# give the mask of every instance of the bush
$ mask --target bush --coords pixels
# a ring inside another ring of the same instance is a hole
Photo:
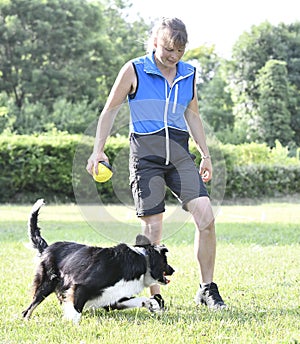
[[[88,202],[92,202],[95,187],[85,169],[87,159],[92,151],[94,137],[75,135],[54,132],[50,135],[31,136],[27,135],[0,135],[0,167],[1,171],[0,180],[0,202],[18,203],[23,202],[33,202],[40,197],[45,197],[48,201],[63,202],[74,202],[76,198],[76,188],[81,185],[82,198]],[[224,199],[275,197],[296,194],[300,193],[300,164],[298,158],[288,158],[288,150],[278,144],[272,151],[264,145],[252,144],[236,146],[230,145],[222,145],[212,141],[209,145],[213,161],[215,180],[219,178],[223,183],[228,175]],[[98,191],[101,195],[101,200],[106,203],[117,203],[121,200],[126,202],[132,201],[129,187],[128,172],[128,159],[129,145],[127,137],[111,137],[107,143],[106,152],[112,164],[118,167],[115,176],[118,191],[116,194],[116,186],[110,181],[106,183],[96,185]],[[191,152],[196,155],[196,163],[200,164],[200,156],[193,144],[191,144]],[[172,193],[167,193],[168,200],[173,201]],[[74,163],[75,159],[79,162],[78,166]],[[211,183],[207,183],[210,192]],[[220,193],[219,198],[224,198]]]
[[[46,106],[39,102],[31,103],[25,100],[21,109],[16,106],[4,93],[0,93],[0,133],[14,133],[18,135],[34,135],[37,133],[42,133],[49,132],[50,136],[53,129],[63,132],[65,131],[71,134],[83,133],[91,123],[97,119],[97,102],[95,101],[91,103],[86,99],[75,102],[70,102],[63,98],[57,98],[52,105],[52,111],[49,111]]]
[[[265,144],[251,143],[247,144],[235,145],[230,144],[222,145],[217,142],[209,142],[209,146],[213,164],[214,176],[217,174],[219,169],[223,170],[222,161],[225,163],[227,176],[225,193],[224,198],[227,200],[234,200],[242,198],[254,198],[279,197],[290,195],[300,194],[300,163],[299,156],[295,157],[289,157],[289,152],[288,148],[282,146],[279,141],[276,141],[276,146],[272,149]],[[191,151],[197,156],[196,163],[200,164],[200,155],[192,144]],[[208,189],[210,192],[211,181],[208,185]]]
[[[273,165],[280,165],[284,166],[297,165],[299,166],[299,157],[289,157],[290,153],[288,147],[283,147],[279,141],[277,140],[274,148],[271,148],[264,143],[255,143],[255,142],[237,145],[227,144],[222,146],[222,150],[225,158],[226,158],[226,164],[228,167],[250,165],[256,164]]]
[[[235,167],[230,173],[230,177],[227,181],[226,192],[226,198],[234,200],[240,198],[263,198],[283,196],[291,195],[300,193],[300,170],[299,166],[289,166],[275,165],[273,166],[265,164],[267,165],[248,165]]]
[[[69,201],[74,200],[72,185],[72,163],[75,149],[81,137],[61,134],[48,136],[44,135],[38,136],[16,135],[6,136],[2,135],[0,138],[0,167],[1,171],[0,182],[0,187],[2,191],[0,195],[0,202],[34,202],[36,198],[41,196],[58,201]]]

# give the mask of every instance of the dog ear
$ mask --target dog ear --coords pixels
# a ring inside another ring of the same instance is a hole
[[[155,246],[155,250],[156,250],[160,253],[165,253],[169,252],[166,246],[164,245],[157,245],[159,246]]]
[[[149,239],[145,236],[144,235],[138,234],[136,238],[136,244],[134,245],[139,246],[146,246],[151,245],[151,243]]]

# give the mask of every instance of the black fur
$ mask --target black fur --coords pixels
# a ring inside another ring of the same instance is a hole
[[[92,307],[99,307],[119,309],[134,307],[146,307],[151,310],[154,300],[161,306],[154,298],[150,301],[142,297],[140,302],[130,302],[134,292],[139,293],[144,288],[157,283],[162,284],[168,284],[167,276],[172,275],[174,270],[167,262],[166,253],[168,249],[164,246],[155,246],[144,236],[138,234],[135,247],[131,247],[123,243],[113,247],[105,248],[89,246],[72,242],[56,242],[49,246],[41,236],[38,224],[38,216],[40,208],[44,204],[43,200],[38,200],[33,207],[29,217],[28,226],[29,236],[33,246],[39,252],[41,260],[36,272],[33,285],[33,301],[23,313],[24,319],[29,319],[34,309],[49,295],[54,292],[63,304],[71,306],[71,315],[64,315],[75,322],[78,322],[81,314],[88,301]],[[97,306],[92,306],[94,301]]]

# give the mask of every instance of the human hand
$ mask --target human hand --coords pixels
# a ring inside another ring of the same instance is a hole
[[[212,172],[213,172],[211,160],[210,158],[204,158],[206,159],[202,159],[200,165],[199,172],[202,178],[202,179],[205,183],[210,181],[212,178]]]
[[[98,153],[92,153],[87,162],[86,170],[87,170],[89,174],[93,175],[93,172],[94,170],[97,175],[98,173],[98,165],[100,161],[104,161],[108,163],[109,163],[109,160],[107,156],[104,152],[100,152]]]

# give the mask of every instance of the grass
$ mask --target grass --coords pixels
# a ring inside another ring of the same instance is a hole
[[[30,289],[34,272],[34,252],[26,247],[27,242],[26,223],[30,206],[0,205],[0,277],[0,344],[25,343],[51,344],[134,343],[172,343],[176,344],[205,343],[299,343],[300,339],[300,286],[300,224],[299,203],[294,203],[267,203],[258,205],[238,206],[224,206],[218,210],[217,223],[217,231],[218,241],[215,280],[218,284],[222,295],[229,307],[225,312],[212,312],[203,307],[196,307],[193,301],[198,285],[198,268],[193,256],[193,225],[176,207],[165,226],[166,235],[164,242],[169,248],[169,261],[176,270],[169,285],[163,288],[162,292],[169,310],[161,315],[153,315],[142,309],[107,312],[102,309],[95,312],[85,311],[80,325],[76,326],[62,320],[62,310],[54,295],[50,296],[37,308],[29,322],[24,322],[21,318],[21,312],[30,302]],[[73,205],[48,205],[41,210],[40,220],[43,235],[49,243],[58,240],[73,240],[90,244],[105,245],[115,244],[85,222],[79,209]],[[102,229],[105,234],[116,232],[119,236],[127,231],[129,225],[137,231],[138,227],[126,208],[114,206],[108,210],[124,220],[120,222],[103,218]]]

